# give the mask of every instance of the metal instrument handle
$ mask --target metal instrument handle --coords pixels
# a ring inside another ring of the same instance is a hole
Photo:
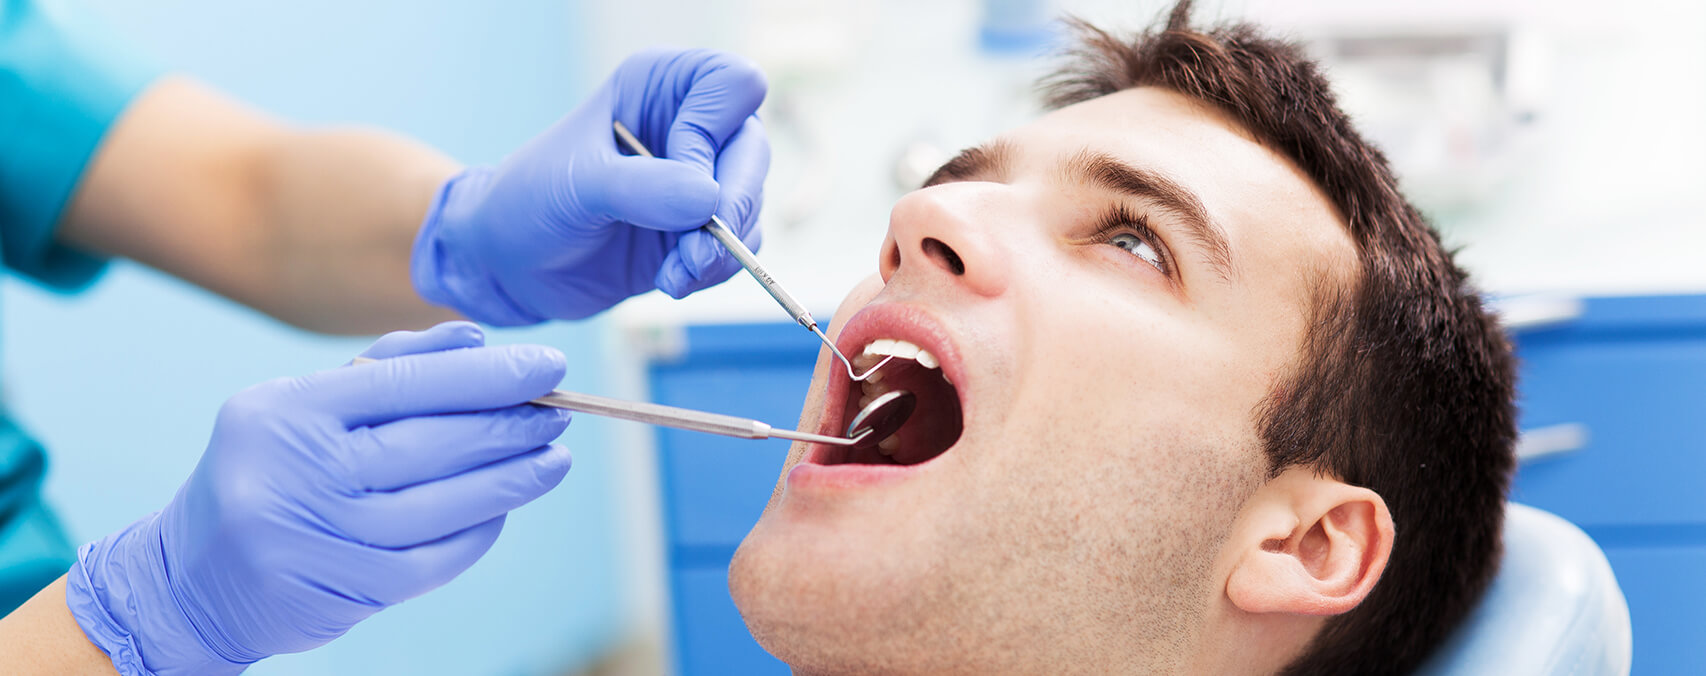
[[[864,435],[852,438],[827,436],[787,429],[777,429],[766,423],[756,420],[646,402],[638,402],[554,389],[550,394],[529,401],[533,404],[649,424],[747,439],[778,438],[843,446],[853,446],[863,439]],[[356,357],[351,364],[363,364],[378,361],[367,357]]]
[[[763,267],[754,254],[717,215],[713,214],[709,223],[702,226],[733,255],[740,264],[789,315],[807,329],[815,329],[817,324],[805,307],[789,295]],[[623,143],[640,156],[651,158],[656,157],[621,121],[613,121],[612,128]]]
[[[534,399],[531,403],[619,419],[748,439],[761,439],[770,437],[771,426],[760,421],[719,414],[644,402],[627,401],[595,395],[558,390],[553,390],[550,394]]]
[[[807,309],[784,290],[758,261],[755,255],[732,231],[718,216],[712,214],[711,221],[703,227],[723,244],[742,266],[779,305],[799,323],[809,329],[816,328],[816,322]]]

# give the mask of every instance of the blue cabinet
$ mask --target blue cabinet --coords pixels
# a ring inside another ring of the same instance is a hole
[[[754,441],[665,429],[659,431],[659,466],[672,604],[674,674],[685,676],[790,674],[788,667],[765,652],[749,635],[727,590],[727,568],[733,552],[760,515],[781,472],[789,444],[781,440]],[[661,403],[758,419],[779,427],[792,428],[797,422],[820,342],[796,324],[700,325],[686,330],[686,350],[675,359],[649,364],[648,377],[653,399]]]
[[[1523,462],[1513,487],[1511,499],[1551,511],[1579,525],[1605,550],[1629,604],[1633,628],[1635,674],[1706,674],[1706,296],[1586,298],[1578,318],[1516,334],[1522,377],[1519,383],[1522,428],[1526,431],[1570,425],[1586,431],[1580,448]]]
[[[1605,549],[1629,603],[1634,627],[1635,674],[1706,674],[1706,296],[1588,298],[1574,319],[1519,332],[1521,426],[1525,431],[1567,426],[1587,431],[1582,447],[1523,462],[1511,498],[1556,513],[1578,524]],[[728,559],[767,503],[789,445],[781,441],[757,442],[666,430],[660,433],[660,466],[674,614],[674,656],[678,675],[789,673],[750,638],[727,592]],[[648,367],[653,399],[663,403],[756,418],[780,426],[793,426],[808,385],[819,343],[793,323],[697,326],[686,331],[686,350],[678,358]]]

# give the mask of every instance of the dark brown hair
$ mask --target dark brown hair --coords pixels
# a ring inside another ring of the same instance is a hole
[[[1078,21],[1079,43],[1069,64],[1045,81],[1051,106],[1063,106],[1130,88],[1161,87],[1213,105],[1302,170],[1334,204],[1358,251],[1358,269],[1349,285],[1323,279],[1312,301],[1314,313],[1301,356],[1256,413],[1272,476],[1299,465],[1375,491],[1386,501],[1397,526],[1389,565],[1371,594],[1356,609],[1330,620],[1286,673],[1299,674],[1407,673],[1414,670],[1467,614],[1497,571],[1505,496],[1514,461],[1513,359],[1503,333],[1421,214],[1403,198],[1384,156],[1360,136],[1337,105],[1326,80],[1297,45],[1264,36],[1250,24],[1232,24],[1201,31],[1189,27],[1190,0],[1174,6],[1164,25],[1125,40]]]

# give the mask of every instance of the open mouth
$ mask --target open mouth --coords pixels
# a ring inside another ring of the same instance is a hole
[[[892,391],[910,391],[916,398],[916,408],[899,430],[874,446],[829,448],[820,456],[821,464],[918,465],[940,456],[957,442],[963,431],[963,412],[958,391],[948,378],[935,354],[909,341],[892,338],[875,338],[868,341],[853,359],[854,368],[862,372],[890,356],[895,357],[864,382],[853,382],[846,377],[834,378],[831,385],[845,388],[833,433],[845,433],[845,425],[876,398]]]

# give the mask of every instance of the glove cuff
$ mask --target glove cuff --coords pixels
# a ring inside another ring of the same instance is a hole
[[[470,167],[447,180],[439,189],[418,233],[411,252],[411,280],[417,293],[430,304],[452,309],[473,320],[495,326],[519,326],[541,323],[544,318],[525,310],[511,299],[477,261],[469,260],[468,243],[454,241],[459,234],[464,239],[473,234],[464,231],[486,227],[477,221],[469,222],[493,170],[486,167]]]
[[[105,538],[80,547],[77,560],[67,574],[66,603],[88,640],[108,655],[115,669],[123,676],[175,676],[179,674],[238,674],[250,664],[226,660],[208,648],[182,611],[169,588],[159,544],[159,513],[150,515]]]

